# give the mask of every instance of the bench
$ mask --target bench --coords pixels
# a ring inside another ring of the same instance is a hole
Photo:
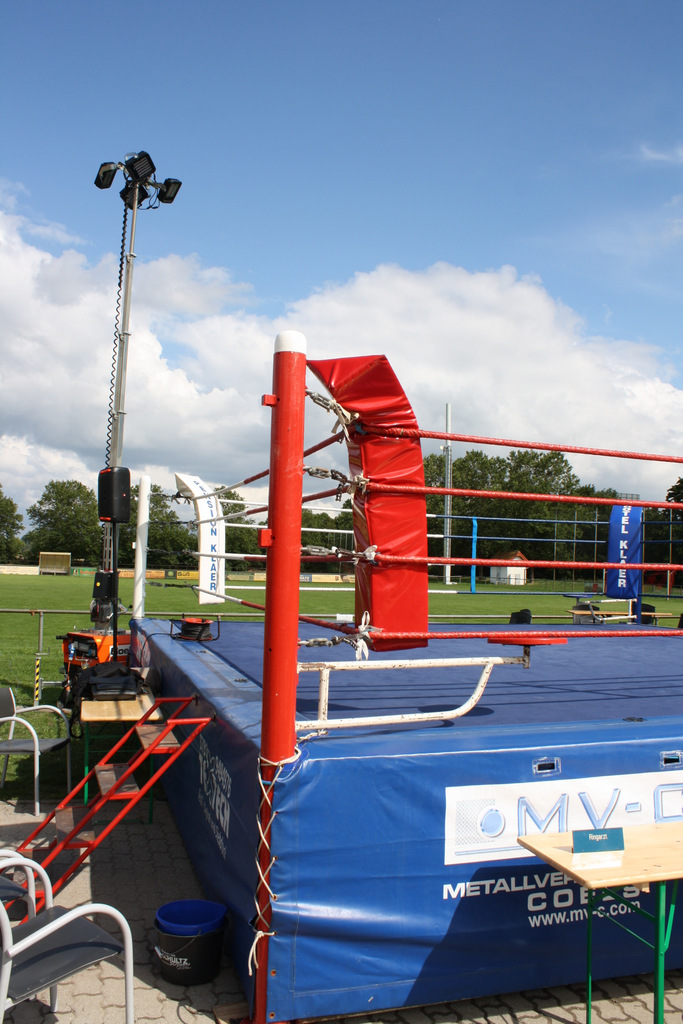
[[[614,621],[635,622],[637,618],[635,614],[629,614],[625,612],[618,612],[606,611],[595,609],[592,610],[574,607],[570,609],[566,609],[567,613],[573,616],[575,623],[584,621],[587,618],[596,623],[602,623],[607,620]],[[643,620],[647,620],[647,624],[657,625],[660,618],[676,618],[676,613],[651,611],[642,611],[641,616]]]
[[[625,612],[614,612],[598,610],[572,608],[566,610],[569,614],[573,616],[574,623],[580,623],[588,618],[591,622],[602,624],[607,620],[612,621],[622,621],[626,622],[635,621],[636,616]]]

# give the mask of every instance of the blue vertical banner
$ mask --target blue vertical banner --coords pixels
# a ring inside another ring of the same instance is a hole
[[[477,555],[477,545],[478,523],[477,518],[473,516],[472,523],[472,559],[476,559]],[[476,593],[476,565],[471,565],[471,576],[470,587],[471,593]]]
[[[613,506],[610,518],[608,541],[607,561],[620,563],[625,566],[629,564],[642,562],[643,511],[641,507],[623,506]],[[642,571],[629,571],[624,568],[606,570],[605,594],[610,597],[628,599],[637,599],[641,593]]]

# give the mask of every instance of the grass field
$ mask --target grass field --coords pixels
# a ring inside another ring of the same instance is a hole
[[[68,631],[87,629],[90,625],[89,611],[94,578],[75,576],[28,576],[0,574],[0,685],[12,687],[18,704],[28,706],[33,702],[36,654],[41,651],[40,676],[47,682],[63,679],[62,646],[58,636]],[[487,583],[477,583],[477,593],[469,594],[469,581],[461,578],[452,587],[435,580],[430,581],[430,617],[434,623],[508,622],[511,611],[530,608],[534,621],[562,627],[572,621],[568,610],[575,601],[563,594],[583,592],[583,583],[574,584],[570,581],[556,582],[557,593],[540,593],[551,588],[547,580],[506,591]],[[319,616],[352,613],[355,602],[351,584],[302,585],[300,613]],[[168,616],[198,613],[200,609],[195,593],[187,587],[167,584],[158,586],[148,581],[146,588],[146,615]],[[31,794],[31,758],[11,758],[4,795],[25,797]],[[44,759],[41,791],[46,797],[63,795],[63,758],[61,752]],[[262,605],[265,598],[263,584],[229,581],[228,594]],[[672,618],[662,620],[661,624],[677,625],[683,606],[680,599],[667,599],[664,594],[645,598],[660,612],[672,612]],[[202,612],[214,615],[218,608],[223,619],[260,617],[259,613],[231,602],[221,606],[204,606]],[[123,579],[120,584],[120,602],[130,609],[133,597],[133,580]],[[60,689],[45,685],[43,701],[56,703]],[[74,766],[83,762],[79,741],[74,742]],[[121,630],[128,626],[128,616],[122,613],[118,622]],[[42,618],[42,645],[38,645]]]
[[[45,680],[58,680],[63,676],[61,642],[55,637],[70,630],[88,628],[93,577],[69,576],[23,576],[2,574],[0,580],[0,683],[16,688],[18,700],[28,703],[32,698],[36,654],[39,650],[41,611],[43,624],[41,674]],[[469,593],[469,581],[461,580],[449,587],[436,580],[430,580],[430,616],[434,622],[506,622],[511,611],[527,608],[531,610],[535,621],[558,625],[571,622],[568,610],[574,602],[563,593],[581,593],[584,584],[556,583],[557,593],[541,593],[541,589],[551,589],[546,580],[504,591],[487,583],[477,583],[477,594]],[[332,616],[353,611],[354,601],[351,584],[302,585],[301,613]],[[160,586],[148,581],[146,589],[146,614],[165,616],[197,613],[200,607],[193,591],[187,587],[167,584]],[[261,605],[265,599],[263,584],[228,582],[228,593]],[[207,614],[219,611],[222,617],[259,617],[259,613],[233,603],[220,606],[203,606]],[[671,610],[677,619],[681,601],[659,596],[646,598],[661,612]],[[129,609],[133,603],[133,580],[123,579],[120,584],[120,602]],[[120,628],[128,626],[128,616],[122,613],[119,620]],[[7,609],[24,610],[11,613]]]

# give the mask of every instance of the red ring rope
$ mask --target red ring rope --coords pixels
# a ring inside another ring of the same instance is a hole
[[[621,458],[676,463],[683,463],[683,456],[675,456],[643,453],[579,446],[515,440],[474,435],[458,434],[399,427],[379,427],[363,423],[363,432],[390,437],[409,437],[448,440],[460,442],[503,446],[511,448],[521,448]]]
[[[367,492],[406,494],[423,494],[448,495],[464,497],[476,497],[563,503],[567,504],[613,506],[618,499],[604,497],[517,492],[513,491],[491,491],[466,488],[450,488],[431,486],[420,487],[414,485],[384,484],[368,481],[364,486]],[[635,499],[623,503],[633,507],[683,509],[683,502],[663,501],[658,502]]]

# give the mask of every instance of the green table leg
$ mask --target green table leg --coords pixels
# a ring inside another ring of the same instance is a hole
[[[655,882],[655,937],[654,946],[655,954],[654,977],[654,1018],[655,1024],[663,1024],[664,967],[664,960],[667,946],[665,933],[666,925],[666,882]]]
[[[89,726],[87,722],[83,723],[84,743],[84,777],[87,777],[89,770]],[[88,800],[88,784],[86,781],[84,788],[84,803],[87,804]]]
[[[596,894],[594,890],[589,889],[587,892],[588,901],[587,906],[587,963],[586,986],[586,1024],[591,1024],[592,1008],[592,949],[593,927],[593,911],[596,898]]]

